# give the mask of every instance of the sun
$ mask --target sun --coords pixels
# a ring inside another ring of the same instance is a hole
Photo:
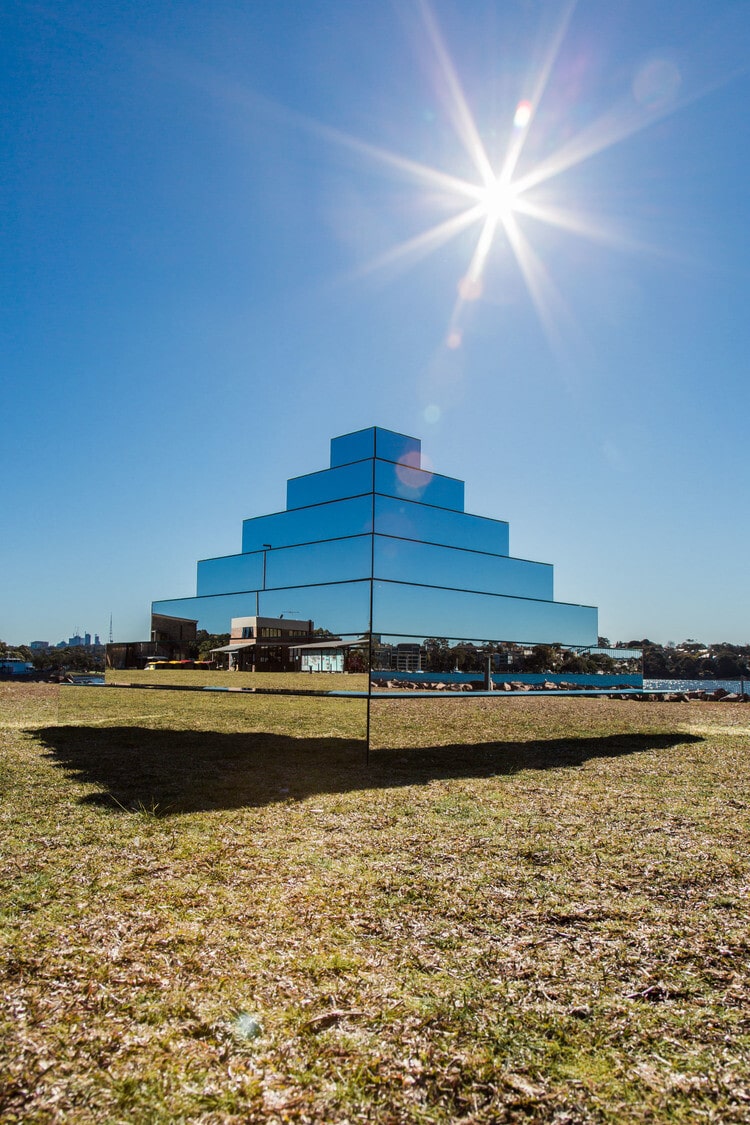
[[[517,189],[513,184],[501,178],[497,178],[485,188],[479,198],[479,202],[487,219],[507,225],[514,211],[518,194]]]
[[[545,61],[508,119],[509,142],[500,162],[493,166],[436,21],[427,0],[417,0],[423,28],[434,59],[436,84],[444,94],[453,128],[474,169],[475,177],[469,180],[325,127],[317,130],[330,141],[344,145],[412,180],[416,185],[456,205],[449,217],[390,248],[361,268],[363,273],[428,255],[467,230],[477,229],[476,241],[466,269],[457,282],[458,298],[445,336],[449,349],[459,346],[464,334],[460,324],[463,305],[480,299],[484,292],[484,276],[490,255],[501,233],[516,263],[543,324],[549,320],[545,288],[549,286],[542,266],[516,220],[523,214],[545,222],[566,225],[564,219],[549,208],[524,198],[524,193],[556,173],[556,169],[545,167],[541,176],[530,180],[528,171],[521,180],[515,174],[575,1],[569,0]],[[580,221],[575,229],[582,234]]]
[[[462,311],[465,304],[480,299],[484,295],[486,270],[493,250],[499,246],[513,260],[541,324],[551,344],[560,340],[559,322],[566,305],[531,237],[537,224],[546,224],[569,234],[605,244],[617,250],[644,250],[644,246],[581,208],[563,207],[551,181],[677,109],[678,103],[659,104],[624,102],[607,110],[577,131],[568,131],[561,145],[530,165],[528,159],[521,171],[522,157],[569,28],[577,0],[562,0],[559,18],[535,72],[528,74],[506,121],[496,121],[495,132],[507,131],[507,145],[493,165],[428,0],[416,0],[424,36],[432,56],[434,81],[457,138],[474,169],[468,179],[318,124],[314,130],[329,142],[342,145],[412,181],[417,188],[425,191],[425,201],[439,197],[450,205],[450,216],[385,251],[361,267],[361,273],[426,256],[460,235],[476,230],[476,240],[466,269],[457,280],[457,297],[444,340],[449,348],[460,347],[463,338]]]

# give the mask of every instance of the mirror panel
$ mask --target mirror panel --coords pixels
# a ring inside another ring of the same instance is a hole
[[[372,460],[367,460],[290,479],[287,483],[287,509],[294,509],[372,492],[373,466]]]
[[[378,635],[373,646],[371,680],[375,699],[378,692],[442,691],[539,690],[554,685],[560,690],[642,687],[641,650],[602,650],[595,648],[565,648],[547,645],[529,646],[470,638],[448,638],[440,636],[406,638],[396,635]]]
[[[376,438],[374,456],[385,461],[400,462],[420,468],[421,462],[421,440],[377,427],[375,431]]]
[[[372,495],[365,495],[304,508],[248,519],[243,522],[242,547],[243,552],[261,551],[266,543],[275,548],[366,533],[372,530]]]
[[[421,636],[474,637],[502,640],[508,638],[525,643],[589,644],[596,635],[597,613],[595,608],[541,600],[450,590],[392,582],[374,582],[373,601],[373,633],[399,634],[405,637]]]
[[[304,580],[306,584],[338,582],[369,577],[371,562],[371,536],[364,535],[350,538],[256,552],[198,562],[198,597],[231,592],[250,591],[298,585]]]
[[[376,457],[394,462],[401,461],[419,467],[421,457],[421,443],[419,439],[377,427],[373,427],[332,439],[330,449],[330,466],[334,467],[363,459]]]
[[[375,455],[375,427],[366,429],[331,439],[330,446],[330,464],[331,468],[371,458]]]
[[[355,537],[315,543],[277,550],[273,549],[266,552],[267,563],[266,588],[307,584],[339,582],[370,577],[372,536],[363,535]]]
[[[398,537],[504,555],[508,555],[509,543],[509,526],[507,522],[445,509],[380,495],[375,496],[375,528],[377,532]]]
[[[334,635],[362,635],[369,630],[370,584],[368,580],[334,584],[261,591],[259,597],[260,614],[270,618],[286,617],[297,619],[313,619],[314,627]]]
[[[375,460],[375,491],[379,493],[462,512],[464,505],[464,482],[457,479],[443,476],[406,465]]]
[[[236,555],[198,561],[197,567],[197,596],[202,597],[231,592],[254,590],[260,588],[263,582],[263,552]]]
[[[279,590],[260,590],[210,596],[158,601],[153,603],[153,613],[169,618],[194,622],[196,630],[204,630],[211,634],[230,633],[232,619],[260,615],[266,617],[284,617],[305,620],[313,619],[314,627],[334,633],[362,633],[367,631],[369,618],[369,580],[303,587],[291,587]]]
[[[529,562],[504,555],[494,555],[375,535],[374,571],[376,578],[446,587],[531,598],[552,600],[553,568],[547,564]]]

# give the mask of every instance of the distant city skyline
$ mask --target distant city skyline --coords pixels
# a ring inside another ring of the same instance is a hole
[[[62,640],[56,643],[45,640],[34,640],[30,641],[12,642],[16,644],[22,644],[32,649],[39,649],[69,647],[82,647],[99,646],[102,644],[99,634],[91,634],[87,632],[83,634],[75,633],[66,640]]]
[[[750,6],[738,0],[626,0],[615,8],[593,2],[423,0],[231,4],[201,0],[179,10],[161,0],[137,10],[105,0],[95,7],[52,1],[6,8],[2,15],[0,86],[5,106],[2,259],[4,485],[0,502],[0,639],[69,636],[70,620],[93,622],[99,635],[127,641],[148,637],[150,601],[194,592],[193,559],[236,553],[239,521],[284,507],[284,481],[326,457],[325,435],[374,425],[419,436],[424,453],[444,474],[465,477],[467,510],[509,521],[513,556],[555,562],[555,600],[599,606],[599,632],[613,639],[750,641],[746,574],[750,325],[746,311],[750,241],[748,105]]]

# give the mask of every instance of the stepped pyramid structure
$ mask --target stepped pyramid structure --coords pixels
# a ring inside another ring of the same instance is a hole
[[[152,613],[193,620],[210,633],[229,633],[233,621],[241,618],[292,619],[313,622],[316,629],[343,638],[372,633],[403,640],[439,637],[467,640],[587,646],[597,644],[597,609],[553,600],[553,566],[509,556],[508,523],[464,512],[464,481],[427,471],[421,463],[421,442],[415,438],[375,427],[331,439],[330,468],[288,480],[286,511],[244,520],[241,553],[198,562],[196,597],[154,601]]]

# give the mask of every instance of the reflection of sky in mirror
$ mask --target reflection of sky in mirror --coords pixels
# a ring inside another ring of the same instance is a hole
[[[514,640],[526,643],[596,644],[597,635],[597,610],[590,607],[409,585],[393,582],[375,582],[372,629],[376,633],[400,633],[404,636],[484,637],[489,640]]]
[[[371,564],[371,536],[349,538],[285,548],[271,548],[264,552],[203,561],[198,564],[198,583],[197,592],[199,596],[224,592],[289,586],[298,584],[302,578],[309,584],[340,582],[369,576]]]
[[[374,549],[374,574],[376,578],[494,593],[502,593],[524,597],[551,599],[553,595],[553,574],[551,565],[501,556],[493,555],[376,535]]]
[[[375,487],[378,492],[441,507],[462,511],[464,504],[464,481],[451,478],[401,464],[394,464],[377,460],[375,464]]]
[[[287,507],[291,509],[308,506],[353,496],[358,494],[372,491],[372,481],[373,465],[372,459],[309,474],[289,480],[287,486]]]
[[[319,540],[359,534],[372,530],[372,496],[364,495],[287,512],[280,512],[245,520],[243,524],[242,546],[244,552],[261,551],[266,543],[275,548]]]
[[[396,462],[402,461],[419,467],[421,439],[376,427],[372,427],[364,430],[335,437],[331,442],[331,465],[336,466],[374,456],[386,460]]]
[[[466,513],[458,513],[412,502],[406,502],[379,495],[375,499],[375,514],[377,530],[391,535],[450,546],[467,548],[499,554],[508,554],[508,523]]]
[[[460,511],[464,509],[464,482],[403,463],[394,463],[377,459],[370,459],[301,476],[287,481],[287,507],[293,509],[350,497],[368,491],[373,491],[373,466],[376,492]]]

